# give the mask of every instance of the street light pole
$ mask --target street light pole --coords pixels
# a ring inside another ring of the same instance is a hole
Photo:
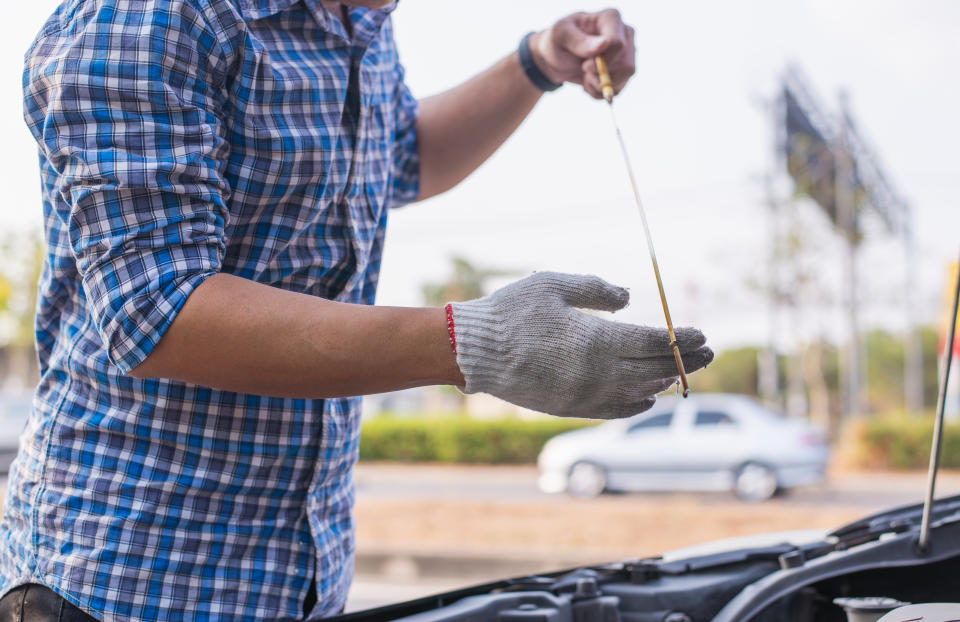
[[[848,106],[846,93],[842,91],[838,94],[839,112],[838,130],[834,147],[835,159],[835,204],[837,212],[837,220],[840,224],[846,246],[845,267],[846,313],[849,333],[845,356],[845,369],[843,374],[846,400],[845,416],[856,415],[862,413],[861,396],[860,332],[859,328],[857,254],[859,242],[853,179],[853,164],[850,157],[848,134]]]

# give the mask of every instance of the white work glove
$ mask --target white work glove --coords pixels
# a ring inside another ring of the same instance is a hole
[[[485,392],[520,406],[558,416],[606,419],[626,417],[651,408],[657,394],[673,385],[678,374],[666,330],[615,322],[581,312],[577,308],[615,311],[624,308],[630,299],[628,291],[592,276],[539,272],[477,300],[451,304],[458,365],[465,380],[464,393]],[[701,332],[693,328],[680,328],[675,333],[687,373],[706,366],[714,357]]]

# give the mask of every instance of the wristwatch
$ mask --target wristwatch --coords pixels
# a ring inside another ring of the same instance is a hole
[[[562,83],[554,83],[541,71],[534,61],[530,48],[529,39],[535,33],[529,32],[522,38],[518,47],[518,52],[520,63],[528,79],[539,89],[543,91],[553,91],[561,87]]]

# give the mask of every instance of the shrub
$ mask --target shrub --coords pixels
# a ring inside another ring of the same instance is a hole
[[[920,469],[928,467],[933,429],[934,418],[930,415],[914,417],[899,415],[862,420],[855,423],[852,438],[858,447],[856,453],[862,466],[874,468],[907,469]],[[942,437],[941,466],[945,468],[960,468],[960,422],[945,423]]]
[[[527,420],[508,417],[491,420],[479,420],[464,416],[410,416],[398,417],[383,415],[363,421],[359,452],[361,460],[414,461],[430,461],[454,463],[491,464],[533,464],[546,441],[560,433],[596,424],[595,421],[576,419],[541,419]]]

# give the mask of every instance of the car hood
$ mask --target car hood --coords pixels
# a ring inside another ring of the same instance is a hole
[[[409,622],[526,622],[545,620],[588,622],[660,622],[664,620],[730,622],[783,619],[803,601],[806,607],[833,607],[831,595],[907,596],[910,588],[930,599],[938,577],[955,577],[960,571],[960,495],[937,501],[932,514],[930,548],[921,552],[916,545],[922,510],[921,504],[898,507],[866,517],[827,533],[810,531],[769,534],[749,540],[718,541],[658,556],[497,581],[385,607],[343,615],[340,620],[358,622],[405,620]],[[900,589],[899,594],[856,594],[875,585],[887,590]],[[890,578],[880,573],[907,572]],[[818,620],[815,610],[810,617],[796,620]],[[809,596],[818,589],[826,595]]]

